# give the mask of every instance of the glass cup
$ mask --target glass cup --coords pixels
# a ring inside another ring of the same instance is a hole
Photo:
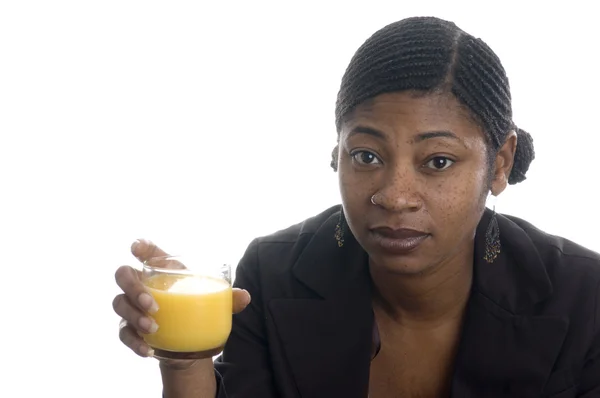
[[[232,322],[232,294],[230,265],[207,264],[206,261],[178,256],[153,257],[143,263],[142,282],[158,305],[158,311],[150,316],[157,322],[158,330],[153,334],[141,334],[146,343],[154,349],[155,357],[161,359],[199,359],[212,357],[221,352],[230,333]]]

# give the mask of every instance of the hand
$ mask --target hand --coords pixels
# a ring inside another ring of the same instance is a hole
[[[159,328],[150,315],[158,310],[158,306],[141,282],[141,272],[129,266],[120,266],[115,273],[116,284],[124,291],[113,299],[113,309],[121,318],[119,336],[121,341],[134,352],[143,357],[151,357],[155,353],[144,341],[138,333],[154,333]],[[168,254],[151,242],[146,240],[138,240],[131,245],[131,252],[138,260],[142,262],[155,257],[167,256]],[[250,294],[245,290],[233,288],[233,313],[237,313],[243,310],[250,302]],[[175,268],[182,266],[174,262],[164,263],[165,268]],[[169,361],[168,365],[177,365],[177,361]]]

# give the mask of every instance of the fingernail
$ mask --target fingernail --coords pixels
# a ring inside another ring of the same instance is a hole
[[[148,333],[150,334],[154,333],[158,330],[159,326],[157,324],[153,319],[146,317],[141,317],[139,321],[139,326]]]
[[[151,314],[156,313],[158,310],[158,306],[157,304],[150,294],[143,292],[145,293],[141,293],[138,299],[139,304],[144,308]]]
[[[154,357],[155,352],[153,351],[155,350],[150,347],[147,347],[146,352],[146,356],[149,357]]]
[[[156,333],[159,327],[157,323],[153,320],[149,329],[148,330],[150,334],[155,333]]]
[[[138,239],[139,240],[134,241],[131,246],[131,251],[134,252],[135,252],[138,247],[140,244],[140,240]]]
[[[246,297],[245,302],[246,300],[245,305],[249,305],[251,301],[251,296],[249,292],[247,290],[243,289],[247,294],[248,292],[248,295]]]

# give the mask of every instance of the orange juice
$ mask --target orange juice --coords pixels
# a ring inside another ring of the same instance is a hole
[[[155,274],[143,282],[157,303],[159,308],[157,312],[151,315],[155,320],[159,327],[156,333],[143,335],[145,341],[153,348],[174,352],[201,352],[223,347],[231,331],[232,317],[232,289],[227,281],[208,277],[189,275],[163,274]]]

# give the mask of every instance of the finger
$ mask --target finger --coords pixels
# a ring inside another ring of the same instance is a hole
[[[120,325],[119,336],[120,340],[129,348],[133,351],[140,356],[145,357],[150,357],[154,355],[154,350],[146,344],[142,338],[138,335],[134,328],[131,327],[128,322],[121,321]]]
[[[248,291],[242,289],[236,288],[232,288],[233,300],[233,313],[239,313],[247,307],[251,301],[251,297]]]
[[[137,239],[131,246],[131,252],[138,260],[154,267],[171,268],[175,269],[186,268],[180,262],[174,259],[164,259],[170,255],[164,251],[151,241],[143,239]]]
[[[168,254],[151,241],[144,239],[139,239],[132,243],[131,247],[131,251],[134,256],[143,262],[155,257],[163,257],[168,256]]]
[[[154,333],[158,330],[158,326],[154,320],[146,315],[130,302],[129,298],[124,293],[116,296],[113,302],[113,308],[116,314],[120,316],[127,321],[130,326],[143,333],[149,334]]]
[[[123,291],[129,299],[131,303],[138,307],[141,310],[145,312],[154,313],[158,310],[158,306],[150,294],[146,292],[145,288],[140,279],[140,272],[129,266],[120,266],[115,273],[115,279],[117,284]]]

